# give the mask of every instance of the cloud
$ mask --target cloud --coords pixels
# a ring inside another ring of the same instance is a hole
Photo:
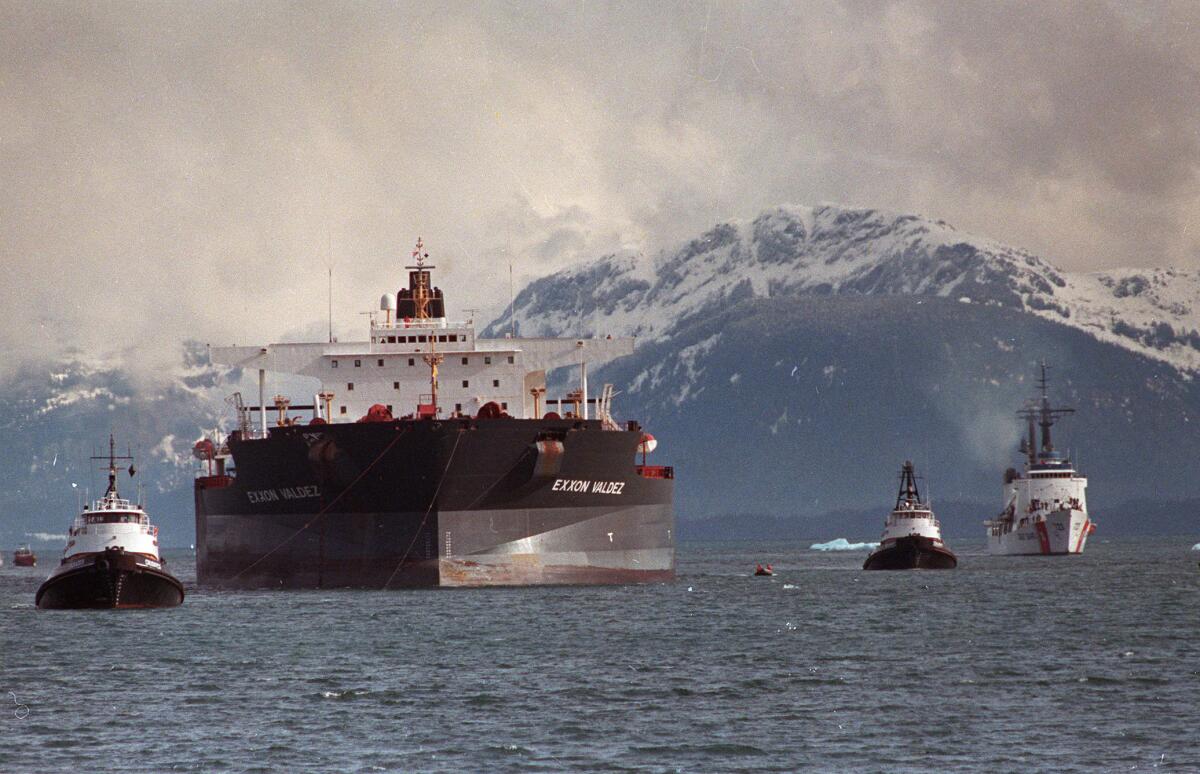
[[[5,4],[0,7],[0,250],[7,276],[0,295],[0,337],[10,364],[70,347],[108,354],[150,370],[175,358],[182,338],[251,344],[325,323],[327,268],[334,267],[335,330],[345,339],[385,289],[395,289],[414,238],[424,236],[455,310],[498,311],[506,301],[509,262],[519,281],[618,248],[651,251],[697,234],[719,219],[748,216],[781,202],[838,202],[929,214],[968,230],[1032,249],[1072,270],[1130,264],[1195,264],[1200,256],[1199,108],[1200,6],[1189,4],[810,3],[594,5],[312,3],[182,4]]]

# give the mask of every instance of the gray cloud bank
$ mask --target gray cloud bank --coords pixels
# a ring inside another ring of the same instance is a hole
[[[968,230],[1032,249],[1068,269],[1167,264],[1195,266],[1200,259],[1200,3],[503,3],[28,3],[0,1],[0,253],[4,270],[0,336],[8,365],[68,346],[154,365],[175,357],[180,338],[247,343],[323,326],[327,265],[335,267],[335,326],[347,335],[364,324],[357,314],[398,283],[412,240],[422,234],[437,260],[454,309],[498,310],[506,298],[509,261],[520,280],[614,248],[657,250],[724,218],[749,216],[778,202],[837,202],[929,214]]]

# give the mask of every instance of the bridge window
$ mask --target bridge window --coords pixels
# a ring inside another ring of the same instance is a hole
[[[394,381],[396,382],[393,382],[393,387],[396,391],[400,389],[400,384],[398,381]]]
[[[507,404],[506,402],[502,402],[501,405],[501,409],[505,411],[507,410]]]
[[[514,364],[515,360],[514,356],[510,355],[509,357],[508,355],[507,362],[510,364]]]
[[[492,361],[491,357],[489,356],[485,356],[484,361],[485,361],[485,365],[490,365]]]
[[[426,343],[427,341],[427,336],[425,335],[419,335],[418,338],[418,343]]]
[[[359,368],[357,367],[361,367],[361,360],[359,359],[355,359],[354,363],[354,367]]]
[[[452,342],[457,342],[458,340],[458,335],[456,334],[451,334],[448,339]]]
[[[461,413],[462,411],[462,404],[460,403],[456,403],[455,405],[455,409],[456,413]]]
[[[497,380],[493,380],[493,387],[497,388],[500,386],[500,382],[497,378]]]
[[[467,357],[462,357],[461,359],[462,365],[468,365],[469,363],[469,358]]]
[[[408,361],[408,365],[411,367],[415,365],[415,359],[413,358],[409,358]]]
[[[346,406],[342,405],[341,407],[340,405],[340,414],[345,415],[347,412]]]
[[[349,382],[348,384],[347,382],[347,391],[353,391],[354,389],[354,384],[353,382]]]
[[[441,343],[446,343],[447,341],[447,336],[445,335],[439,335],[437,340]]]
[[[86,522],[88,524],[113,523],[140,523],[140,519],[137,515],[130,513],[109,513],[105,514],[88,515]]]
[[[469,380],[462,380],[462,387],[464,388],[468,388],[469,386]]]
[[[333,359],[332,361],[331,359],[331,368],[337,368],[338,366],[338,361],[337,359]]]
[[[384,367],[384,359],[378,359],[376,364],[380,367]]]
[[[388,339],[388,343],[396,343],[397,339],[396,336],[389,336]]]

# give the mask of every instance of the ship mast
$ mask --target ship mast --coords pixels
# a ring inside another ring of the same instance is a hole
[[[406,266],[412,278],[411,287],[414,306],[414,319],[430,319],[429,304],[432,297],[429,282],[429,269],[436,268],[432,266],[425,267],[424,261],[429,255],[423,251],[423,241],[419,236],[411,257],[415,258],[415,265]]]
[[[130,475],[133,476],[136,471],[132,463],[133,457],[128,455],[121,456],[115,455],[115,440],[113,434],[110,433],[110,452],[107,457],[101,456],[92,456],[91,459],[96,460],[108,460],[107,470],[109,482],[104,498],[106,499],[119,497],[116,485],[117,469],[115,464],[117,460],[130,460],[131,463],[128,469]]]
[[[422,320],[431,319],[429,305],[432,298],[429,280],[429,270],[436,267],[424,265],[428,254],[424,250],[423,240],[419,237],[411,256],[415,259],[415,265],[405,266],[410,272],[410,282],[414,312],[413,319]],[[430,369],[431,404],[434,418],[438,413],[438,367],[444,360],[444,356],[436,351],[436,336],[431,333],[429,337],[429,352],[421,357]]]
[[[921,501],[916,481],[913,464],[909,461],[904,462],[900,476],[900,486],[895,509],[918,507]]]
[[[1053,408],[1048,397],[1048,386],[1047,365],[1043,360],[1040,364],[1040,375],[1037,382],[1041,395],[1026,406],[1017,415],[1027,420],[1029,433],[1026,449],[1030,464],[1036,464],[1039,455],[1047,455],[1054,451],[1051,432],[1052,427],[1060,417],[1074,413],[1074,408]],[[1036,441],[1035,424],[1041,429],[1041,442],[1039,447]]]

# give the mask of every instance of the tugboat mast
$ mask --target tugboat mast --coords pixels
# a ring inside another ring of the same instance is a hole
[[[107,470],[109,481],[105,495],[105,499],[119,497],[116,485],[117,469],[115,465],[116,460],[130,460],[131,463],[128,469],[130,475],[133,476],[136,471],[132,463],[133,459],[130,455],[119,456],[115,454],[115,440],[113,434],[110,433],[110,452],[107,457],[101,456],[92,456],[91,459],[96,460],[108,460]]]
[[[913,464],[909,461],[905,461],[902,468],[901,475],[900,487],[896,503],[895,510],[899,510],[903,507],[909,508],[920,505],[921,501],[916,481]]]

